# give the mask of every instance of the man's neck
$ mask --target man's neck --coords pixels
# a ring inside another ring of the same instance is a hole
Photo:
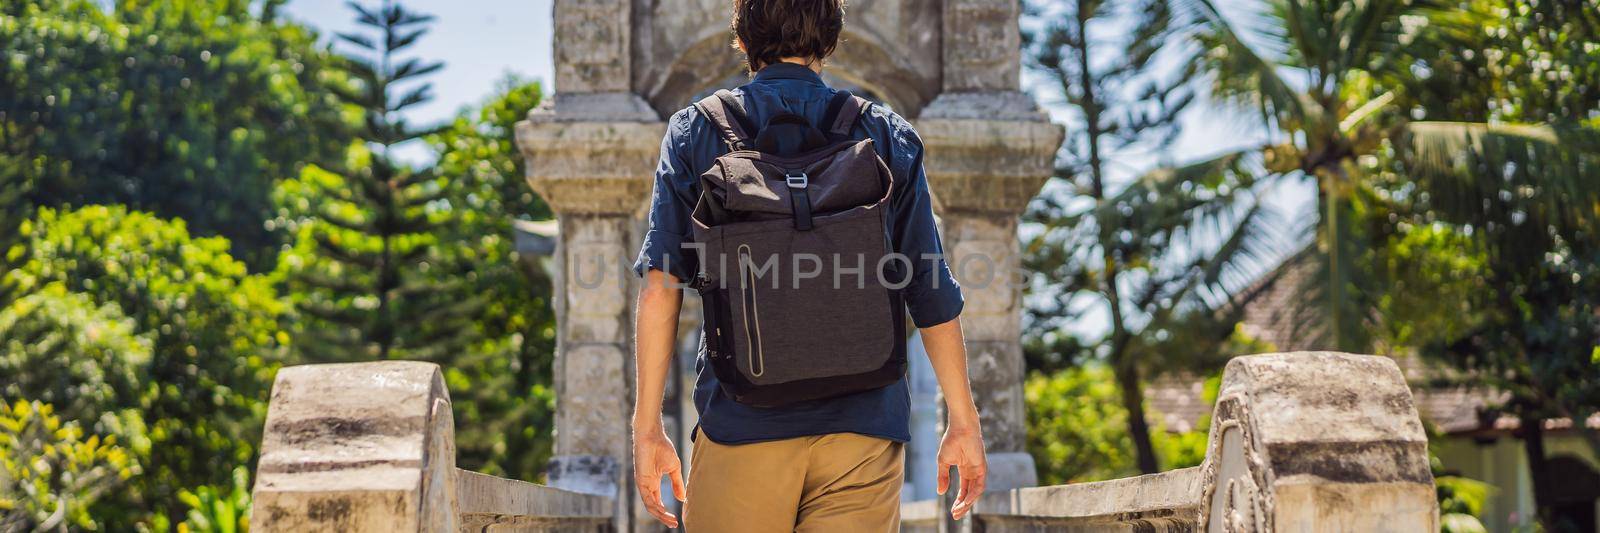
[[[807,67],[814,72],[821,74],[824,62],[816,59],[793,57],[787,57],[778,60],[783,63],[789,63]]]

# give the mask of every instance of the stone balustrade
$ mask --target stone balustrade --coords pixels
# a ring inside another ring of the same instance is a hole
[[[455,469],[454,429],[450,400],[437,364],[397,362],[297,366],[280,370],[273,388],[253,493],[252,530],[261,533],[286,532],[542,532],[613,531],[611,499],[577,493]]]
[[[1138,532],[1195,531],[1222,532],[1426,532],[1439,530],[1435,490],[1428,459],[1427,440],[1410,392],[1396,364],[1390,358],[1325,352],[1303,352],[1240,357],[1231,361],[1225,373],[1210,432],[1208,453],[1202,466],[1112,481],[1017,489],[986,494],[975,507],[974,517],[959,523],[948,523],[946,514],[932,501],[907,504],[902,512],[905,531],[982,531],[988,533],[1049,531]]]
[[[975,520],[982,523],[984,531],[1027,531],[1050,530],[1103,531],[1193,531],[1198,529],[1203,508],[1201,504],[1202,472],[1199,466],[1151,475],[1100,482],[1016,489],[987,494],[976,507]],[[948,515],[937,502],[929,500],[905,504],[902,510],[903,532],[936,532]]]
[[[1425,434],[1404,378],[1393,361],[1383,357],[1321,352],[1241,356],[1228,364],[1215,410],[1205,463],[1197,467],[1104,482],[1012,489],[985,494],[969,519],[953,523],[937,501],[907,503],[902,510],[904,531],[1032,532],[1036,531],[1381,532],[1438,531],[1438,514]],[[449,398],[435,364],[384,362],[290,367],[280,372],[273,391],[255,492],[253,523],[255,531],[615,531],[612,500],[455,469]]]

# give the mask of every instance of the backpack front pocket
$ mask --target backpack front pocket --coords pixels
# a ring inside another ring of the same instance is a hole
[[[758,295],[755,289],[757,280],[755,269],[746,265],[753,265],[751,248],[747,243],[738,246],[738,257],[741,270],[739,289],[745,344],[745,367],[752,377],[759,378],[764,374],[765,364],[761,333]]]
[[[795,232],[785,221],[725,226],[712,254],[714,262],[725,258],[729,316],[732,320],[734,365],[741,381],[760,386],[866,373],[883,367],[895,352],[897,323],[903,320],[894,289],[886,287],[879,272],[888,254],[879,210],[861,210],[830,217],[819,217],[815,229]]]

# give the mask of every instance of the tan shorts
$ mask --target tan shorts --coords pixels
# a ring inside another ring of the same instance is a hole
[[[900,496],[904,472],[904,448],[902,443],[850,433],[840,433],[749,444],[731,445],[716,444],[702,434],[694,441],[683,520],[686,533],[762,532],[898,532]]]

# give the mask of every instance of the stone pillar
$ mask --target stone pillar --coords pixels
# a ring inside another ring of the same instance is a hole
[[[647,203],[664,127],[659,116],[629,89],[632,2],[625,0],[556,0],[555,17],[556,94],[518,126],[518,144],[528,163],[528,181],[558,216],[560,232],[556,255],[557,353],[553,377],[557,394],[554,455],[546,475],[552,487],[614,497],[617,530],[632,531],[636,498],[632,487],[629,430],[633,397],[631,306],[636,285],[628,268],[637,250],[635,236]]]
[[[561,227],[556,256],[557,353],[553,375],[557,396],[554,455],[546,475],[552,487],[616,498],[619,529],[628,530],[632,494],[629,434],[633,394],[631,314],[634,286],[628,267],[636,251],[632,237],[649,195],[663,124],[649,121],[583,121],[564,115],[560,100],[555,106],[538,109],[518,129],[518,142],[529,163],[528,182],[555,211]]]
[[[944,8],[943,92],[922,111],[916,125],[926,147],[925,166],[944,231],[946,258],[961,284],[967,302],[962,318],[969,354],[969,369],[989,451],[989,490],[1000,490],[1037,484],[1033,460],[1026,452],[1026,425],[1022,389],[1024,368],[1021,350],[1021,289],[1018,283],[1019,245],[1016,230],[1020,214],[1050,175],[1063,134],[1019,88],[1020,50],[1017,3],[1009,0],[949,0]]]

